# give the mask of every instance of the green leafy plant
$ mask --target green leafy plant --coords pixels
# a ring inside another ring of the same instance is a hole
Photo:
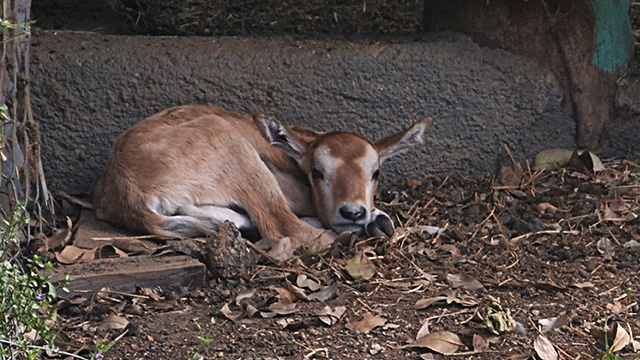
[[[18,354],[29,359],[34,359],[40,356],[42,349],[48,349],[55,350],[54,340],[56,333],[50,328],[55,322],[56,312],[50,303],[55,299],[56,291],[48,276],[42,275],[40,271],[51,268],[51,263],[36,255],[29,258],[23,257],[17,235],[28,221],[24,206],[20,205],[9,216],[3,216],[0,243],[0,315],[0,356],[9,356],[13,358]]]
[[[201,344],[200,346],[200,350],[205,347],[209,347],[212,343],[214,334],[220,326],[224,326],[225,322],[218,323],[215,317],[210,317],[210,326],[207,330],[195,320],[194,323],[198,331],[202,332],[202,335],[199,335],[198,338]],[[199,360],[204,359],[200,352],[196,352],[188,359],[193,360]]]

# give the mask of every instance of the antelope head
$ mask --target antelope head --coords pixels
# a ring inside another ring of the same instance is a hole
[[[393,235],[393,225],[389,216],[374,207],[374,197],[377,188],[381,165],[390,158],[406,151],[413,146],[423,143],[423,134],[432,122],[432,118],[427,118],[412,125],[404,131],[384,138],[374,143],[362,135],[349,132],[334,132],[322,133],[285,125],[273,120],[258,116],[254,118],[264,137],[273,145],[295,160],[307,178],[310,186],[310,194],[317,217],[324,226],[337,232],[352,231],[361,234],[373,235],[380,234],[376,229],[389,236]]]

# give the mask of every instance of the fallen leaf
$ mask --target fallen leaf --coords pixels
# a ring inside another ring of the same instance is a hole
[[[316,291],[320,289],[321,285],[317,282],[309,278],[308,277],[307,275],[303,274],[298,274],[297,278],[296,279],[296,285],[299,287],[303,288],[307,288],[312,291]]]
[[[474,352],[483,352],[489,349],[489,343],[485,337],[481,335],[477,334],[474,334],[473,337],[472,341],[473,349]]]
[[[93,260],[95,256],[95,249],[84,249],[71,245],[67,245],[59,252],[55,252],[56,259],[59,263],[67,265],[73,264],[81,260]]]
[[[71,238],[72,234],[72,223],[71,219],[67,215],[66,219],[66,223],[67,227],[63,229],[56,229],[54,233],[49,237],[45,237],[43,240],[47,251],[51,250],[55,250],[60,248],[68,244]]]
[[[230,320],[235,321],[239,319],[243,316],[243,312],[234,312],[229,308],[229,304],[225,304],[220,310],[221,315],[222,314]]]
[[[432,297],[424,299],[420,299],[415,303],[414,308],[417,309],[425,309],[435,303],[441,301],[445,300],[448,298],[445,296],[435,296],[437,297]]]
[[[459,337],[454,333],[447,331],[432,332],[420,338],[409,344],[402,347],[405,348],[427,348],[435,352],[446,355],[455,353],[463,344]]]
[[[276,302],[268,306],[268,311],[259,312],[263,318],[270,318],[274,317],[278,315],[287,315],[292,314],[297,312],[296,303]]]
[[[584,289],[595,288],[595,285],[592,283],[588,281],[586,282],[581,282],[572,284],[571,286],[581,289]]]
[[[370,354],[375,355],[379,353],[383,350],[383,348],[380,344],[376,343],[372,344],[369,350]]]
[[[599,172],[605,169],[600,159],[596,155],[589,151],[579,150],[575,150],[572,155],[568,162],[567,166],[572,167],[584,172],[594,173]]]
[[[244,300],[250,299],[254,297],[255,295],[255,290],[251,290],[243,292],[242,292],[236,295],[235,300],[235,304],[239,306],[244,302]]]
[[[288,318],[281,318],[276,321],[276,322],[283,330],[296,331],[298,331],[304,329],[308,327],[307,323],[301,320],[299,320]]]
[[[631,343],[631,338],[628,332],[619,324],[616,325],[615,337],[611,346],[610,349],[611,352],[615,352],[619,351],[627,345]]]
[[[537,208],[539,213],[542,214],[547,212],[552,213],[557,213],[560,209],[551,204],[547,202],[543,202],[543,203],[538,204]]]
[[[521,165],[519,163],[515,163],[511,166],[507,165],[501,165],[500,170],[499,179],[501,184],[505,186],[519,186],[521,183],[524,176],[524,172]]]
[[[114,314],[108,314],[100,324],[98,328],[102,330],[118,330],[125,329],[128,324],[129,323],[127,319],[121,316]]]
[[[622,303],[618,301],[616,301],[612,304],[607,304],[606,307],[608,309],[613,313],[615,314],[619,314],[622,311],[623,307]]]
[[[110,258],[124,258],[129,256],[123,251],[112,245],[104,245],[97,249],[95,257],[99,259]]]
[[[368,333],[372,330],[377,327],[382,326],[386,323],[386,319],[381,317],[376,316],[370,313],[363,314],[362,320],[355,322],[351,322],[346,325],[347,328],[355,332],[364,333]]]
[[[558,329],[569,323],[570,319],[568,314],[564,314],[560,316],[552,318],[542,319],[538,320],[538,323],[542,326],[541,330],[544,334],[554,329]]]
[[[622,246],[626,248],[633,248],[640,247],[640,242],[639,242],[635,240],[631,240],[626,242],[625,242]]]
[[[321,301],[323,302],[329,300],[334,297],[337,296],[338,292],[338,285],[337,283],[333,283],[322,290],[318,292],[313,293],[308,296],[308,299],[311,300]]]
[[[447,280],[452,288],[460,288],[476,291],[480,291],[484,292],[485,290],[484,286],[480,282],[474,278],[466,274],[462,273],[460,274],[447,274]]]
[[[286,282],[287,289],[290,293],[294,295],[295,299],[296,300],[309,301],[309,300],[304,290],[291,284],[287,279]]]
[[[316,313],[316,315],[322,322],[329,326],[331,326],[335,324],[341,319],[344,314],[346,310],[346,306],[337,306],[334,310],[330,306],[326,306]]]
[[[286,302],[295,302],[296,300],[296,296],[286,289],[281,287],[273,286],[274,287],[270,287],[270,288],[278,293],[277,298],[281,300],[279,301]]]
[[[534,348],[538,356],[543,360],[558,360],[558,354],[551,342],[547,338],[542,335],[538,335],[534,342]]]
[[[627,222],[635,220],[639,216],[634,213],[629,211],[622,214],[613,210],[609,204],[605,204],[604,209],[603,220],[613,222]],[[615,203],[611,203],[612,206],[617,203],[613,202]],[[618,209],[618,211],[623,211],[623,209]],[[624,204],[627,206],[629,205]]]
[[[376,271],[375,265],[369,260],[363,252],[360,252],[348,260],[345,266],[345,269],[350,276],[355,280],[369,280],[375,275]]]
[[[486,313],[484,317],[485,323],[491,332],[497,335],[508,332],[512,331],[517,326],[516,322],[512,317],[508,308],[503,309],[500,305],[495,303],[486,309]]]
[[[569,162],[573,154],[573,150],[561,149],[548,149],[542,151],[536,156],[533,169],[536,171],[545,170],[554,170],[565,167]]]
[[[416,340],[420,338],[425,336],[430,333],[429,326],[429,320],[426,320],[421,327],[416,335]]]
[[[141,253],[148,252],[154,250],[154,247],[149,244],[142,241],[138,239],[132,237],[127,239],[115,238],[113,241],[112,245],[117,248],[130,253]]]
[[[602,238],[598,240],[596,246],[599,253],[603,255],[603,256],[606,260],[610,260],[613,256],[615,251],[614,250],[614,246],[612,242],[609,238],[605,237],[602,237]]]

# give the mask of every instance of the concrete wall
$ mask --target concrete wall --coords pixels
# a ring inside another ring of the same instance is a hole
[[[409,177],[418,178],[440,174],[459,175],[482,174],[494,171],[498,154],[505,142],[519,160],[526,160],[545,148],[574,146],[575,124],[561,111],[562,92],[552,74],[531,61],[502,50],[482,48],[463,35],[443,33],[421,38],[353,42],[335,41],[303,41],[292,39],[137,37],[61,32],[41,32],[34,37],[32,71],[33,113],[42,128],[43,160],[50,187],[72,193],[89,194],[100,175],[110,148],[118,135],[132,124],[166,107],[189,103],[213,103],[238,112],[262,112],[292,124],[305,124],[317,130],[358,130],[375,139],[399,130],[414,121],[430,115],[436,123],[428,133],[425,146],[389,162],[383,176],[383,186]]]

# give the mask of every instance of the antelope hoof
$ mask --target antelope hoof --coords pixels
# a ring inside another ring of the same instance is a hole
[[[394,227],[392,222],[389,216],[385,213],[381,213],[375,217],[374,221],[373,221],[366,225],[365,230],[366,234],[370,237],[385,237],[389,238],[393,235],[394,231]]]

